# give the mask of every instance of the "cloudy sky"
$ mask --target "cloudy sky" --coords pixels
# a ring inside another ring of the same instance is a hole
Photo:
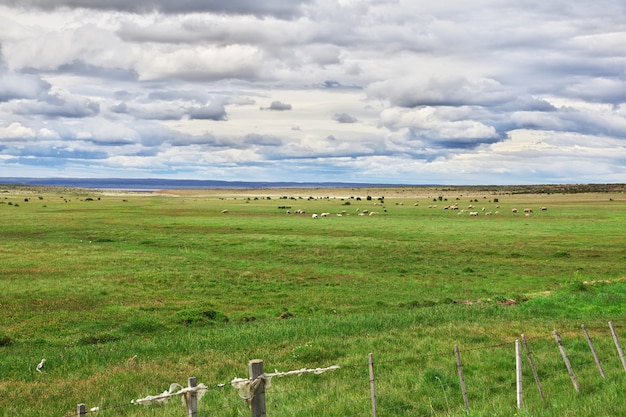
[[[259,181],[331,181],[415,184],[626,183],[626,3],[622,0],[473,0],[131,0],[0,0],[0,177],[90,177],[166,178]]]

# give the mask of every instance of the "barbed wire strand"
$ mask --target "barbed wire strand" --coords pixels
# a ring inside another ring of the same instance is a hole
[[[154,396],[148,396],[128,403],[94,407],[86,411],[86,413],[95,413],[103,411],[109,411],[162,400],[166,400],[174,396],[181,395],[194,391],[203,391],[223,389],[229,385],[233,386],[233,380],[229,383],[223,383],[207,386],[201,384],[195,388],[187,387],[173,393],[169,392]],[[418,361],[422,359],[450,355],[449,351],[431,353],[377,361],[377,365],[389,364]],[[341,368],[337,365],[328,368],[304,369],[286,372],[278,372],[265,374],[265,378],[280,377],[290,375],[301,375],[305,373],[320,373],[332,369],[332,370]],[[542,363],[544,371],[540,375],[544,379],[558,374],[564,375],[562,364],[557,360],[558,352],[550,356],[554,362],[550,365],[562,367],[549,372],[545,371],[546,363]],[[459,352],[468,352],[493,349],[513,345],[515,341],[460,349]],[[574,366],[579,369],[577,373],[592,373],[595,362],[590,360],[586,360],[582,362],[575,362]],[[552,354],[552,347],[548,343],[540,345],[534,345],[531,354],[542,361],[546,358],[536,354],[543,353],[549,350]],[[603,327],[593,325],[586,328],[595,332],[595,336],[600,331],[603,335],[611,333],[609,327]],[[526,341],[532,341],[553,338],[552,334],[527,336]],[[560,335],[570,338],[580,339],[580,333],[567,329]],[[342,368],[367,368],[369,364],[349,364],[340,366]],[[486,388],[491,389],[514,385],[514,381],[493,386]],[[304,391],[305,389],[297,389],[293,388],[273,392],[280,393]],[[614,329],[623,329],[624,325],[612,323]],[[440,384],[441,388],[456,386],[456,384]],[[559,394],[572,391],[568,389],[552,392]],[[70,417],[76,414],[68,411],[63,417]],[[432,400],[448,399],[443,397],[428,397]],[[415,387],[412,392],[423,390],[423,387]],[[358,413],[349,416],[363,415],[367,413]],[[356,374],[352,379],[361,379]],[[576,354],[583,355],[578,350]],[[561,379],[568,380],[565,376]],[[310,391],[310,386],[306,391]],[[575,357],[579,355],[571,355]]]

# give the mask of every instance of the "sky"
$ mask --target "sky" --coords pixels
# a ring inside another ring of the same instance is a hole
[[[471,0],[227,0],[0,0],[0,177],[158,178],[211,180],[476,185],[499,184],[626,183],[626,3],[622,0]]]

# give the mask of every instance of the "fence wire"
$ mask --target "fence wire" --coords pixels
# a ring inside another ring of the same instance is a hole
[[[383,354],[374,356],[375,369],[376,405],[378,416],[412,416],[461,415],[466,414],[460,376],[464,378],[469,409],[490,410],[515,410],[517,383],[515,376],[515,340],[481,346],[459,346],[460,365],[456,360],[454,349],[399,357],[387,357]],[[546,405],[540,395],[541,388],[548,404],[578,395],[590,394],[601,389],[608,379],[625,378],[626,374],[610,331],[606,328],[595,326],[586,328],[608,378],[603,378],[591,353],[590,347],[581,330],[568,329],[560,335],[563,347],[574,375],[570,375],[553,334],[546,334],[525,336],[529,351],[521,350],[524,409],[539,410]],[[369,363],[364,359],[363,363],[347,363],[327,374],[295,375],[298,371],[283,373],[291,376],[276,379],[265,391],[267,416],[337,416],[352,417],[373,415]],[[200,409],[213,416],[246,416],[250,414],[249,405],[243,401],[229,383],[207,385]],[[138,416],[163,415],[157,404],[151,414],[148,407],[141,413],[130,400],[124,404],[104,404],[87,409],[85,414],[120,416],[129,415]],[[529,353],[535,363],[539,387],[529,364]],[[176,404],[179,409],[166,415],[185,415],[184,408]],[[580,393],[576,392],[572,377],[578,382]],[[75,412],[68,411],[63,417],[76,416]],[[614,329],[625,329],[621,325]]]

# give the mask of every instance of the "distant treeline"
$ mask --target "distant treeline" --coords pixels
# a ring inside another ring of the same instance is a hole
[[[462,190],[478,192],[483,192],[507,194],[562,194],[585,193],[620,192],[626,191],[626,184],[538,184],[536,185],[517,185],[495,186],[472,186],[450,187],[441,188],[442,191],[448,191]]]

